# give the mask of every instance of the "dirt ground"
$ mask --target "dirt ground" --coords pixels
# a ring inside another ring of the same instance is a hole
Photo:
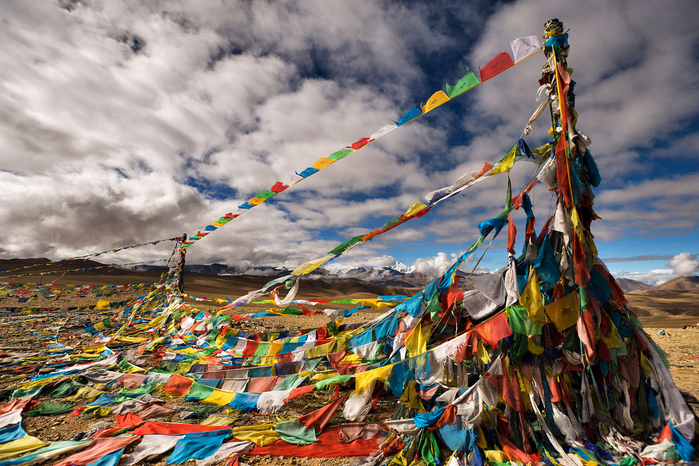
[[[695,412],[699,414],[699,325],[690,329],[674,328],[646,328],[647,333],[651,335],[656,342],[668,355],[668,359],[671,365],[670,370],[674,381]],[[659,336],[659,332],[664,333]]]

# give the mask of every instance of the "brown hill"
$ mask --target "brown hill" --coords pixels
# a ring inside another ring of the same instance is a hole
[[[681,327],[685,325],[696,325],[699,320],[699,291],[681,291],[656,289],[631,292],[626,294],[629,309],[639,317],[644,326],[655,327]]]
[[[641,290],[645,290],[654,288],[653,286],[645,283],[634,280],[623,278],[615,278],[616,282],[625,293]]]
[[[699,276],[693,275],[688,276],[684,276],[673,279],[666,282],[660,285],[656,286],[656,289],[666,290],[681,291],[699,291]]]

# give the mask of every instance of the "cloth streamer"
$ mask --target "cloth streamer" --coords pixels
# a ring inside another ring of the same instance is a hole
[[[129,445],[140,438],[139,436],[130,436],[126,437],[121,437],[99,438],[94,440],[85,450],[70,456],[54,466],[84,466],[94,462],[105,456],[117,451],[122,450]]]
[[[367,456],[378,449],[381,437],[379,434],[371,439],[359,439],[349,444],[344,444],[339,441],[339,436],[340,428],[337,426],[332,426],[327,428],[325,432],[318,436],[318,442],[305,446],[298,446],[290,444],[279,439],[269,446],[262,447],[256,446],[246,454],[259,455],[283,456],[300,457],[346,457],[350,456],[355,457]]]
[[[91,442],[91,440],[82,440],[80,441],[59,441],[50,443],[49,445],[15,459],[3,461],[2,466],[20,466],[31,463],[45,461],[51,457],[63,454]]]
[[[214,454],[221,446],[224,440],[230,432],[229,429],[215,431],[190,433],[184,435],[184,437],[178,440],[171,455],[167,458],[166,463],[178,464],[191,459],[204,459]]]
[[[154,434],[150,435],[145,435],[140,443],[131,454],[122,456],[121,465],[128,466],[138,463],[140,461],[150,459],[162,454],[175,447],[177,442],[185,436],[183,435],[165,435]]]
[[[217,426],[205,426],[194,424],[184,424],[160,422],[148,422],[128,432],[135,435],[148,435],[152,434],[171,435],[220,430],[229,430],[228,428]]]

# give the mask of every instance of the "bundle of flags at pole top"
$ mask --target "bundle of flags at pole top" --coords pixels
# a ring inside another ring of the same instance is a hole
[[[507,173],[519,159],[537,162],[535,177],[514,197],[509,183],[502,213],[479,224],[479,238],[443,274],[413,296],[386,296],[351,303],[355,309],[322,311],[330,320],[319,328],[269,332],[245,331],[240,324],[260,313],[233,315],[229,312],[270,293],[279,310],[270,314],[306,314],[304,305],[322,302],[295,299],[301,277],[329,259],[314,260],[213,312],[203,312],[185,303],[180,284],[184,251],[160,281],[146,294],[113,311],[111,316],[85,327],[89,344],[72,346],[55,343],[28,353],[6,352],[0,362],[6,405],[0,409],[0,465],[24,465],[51,458],[60,465],[132,465],[159,458],[172,465],[193,459],[201,466],[226,459],[232,465],[241,454],[289,456],[360,456],[364,465],[427,465],[543,464],[552,465],[632,464],[695,459],[697,420],[671,378],[666,357],[627,307],[624,295],[597,254],[590,228],[595,218],[592,189],[601,181],[585,135],[575,128],[576,115],[567,58],[567,38],[559,21],[551,20],[545,26],[547,62],[540,82],[551,114],[551,142],[531,151],[521,138],[498,163],[465,175],[453,185],[428,194],[427,204],[414,206],[379,229],[345,242],[331,251],[333,257],[414,217],[488,176]],[[106,426],[84,432],[81,439],[46,442],[27,434],[21,423],[35,416],[63,415],[109,420]],[[506,227],[509,256],[507,266],[491,274],[465,274],[459,270],[489,237],[491,243]],[[556,208],[537,234],[529,191],[540,181],[556,198]],[[449,86],[400,120],[409,121],[453,97],[458,90]],[[481,69],[481,83],[514,63],[507,53]],[[350,317],[364,306],[388,309],[369,322],[352,322]],[[517,233],[511,216],[521,209],[527,217],[517,256]],[[277,289],[290,280],[294,284],[283,299]],[[324,406],[309,408],[310,400],[325,399]],[[169,400],[187,402],[175,410]],[[537,109],[527,126],[544,113]]]

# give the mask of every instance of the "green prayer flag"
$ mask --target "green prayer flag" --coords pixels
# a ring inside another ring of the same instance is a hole
[[[383,225],[382,230],[386,230],[391,227],[402,221],[403,219],[400,215],[389,220]]]
[[[73,409],[76,405],[72,404],[60,403],[52,402],[42,402],[39,406],[33,409],[26,414],[31,417],[41,415],[52,415],[65,413]]]
[[[197,382],[193,382],[189,390],[186,395],[186,397],[190,397],[195,398],[199,400],[203,400],[212,394],[214,390],[214,388]]]
[[[341,384],[345,383],[353,377],[352,373],[347,375],[341,375],[330,378],[320,381],[315,384],[315,389],[323,389],[327,387],[332,385]]]
[[[336,152],[327,157],[332,160],[339,160],[343,158],[351,153],[355,151],[355,150],[350,148],[346,148]]]
[[[262,198],[264,199],[268,199],[276,195],[277,194],[272,191],[266,189],[258,193],[256,197]]]
[[[447,91],[447,95],[452,98],[466,91],[480,83],[478,79],[473,72],[469,71],[466,75],[459,80],[456,85],[452,86],[447,83],[446,86]]]
[[[54,398],[65,398],[74,394],[81,388],[86,386],[74,380],[66,380],[53,390],[49,395],[49,397]]]
[[[343,252],[353,245],[360,242],[363,239],[364,235],[358,235],[344,242],[336,247],[327,253],[333,255],[342,253]]]
[[[39,385],[41,386],[36,386],[29,388],[25,390],[19,389],[14,390],[12,394],[12,398],[32,398],[38,395],[45,387],[45,385]]]
[[[309,445],[317,441],[316,433],[314,428],[308,428],[300,423],[298,419],[293,419],[289,421],[281,422],[275,424],[275,430],[279,438],[291,444],[300,445]]]
[[[529,319],[527,311],[523,306],[513,305],[507,308],[506,313],[508,318],[508,322],[513,332],[524,335],[541,335],[542,329],[539,324]]]

